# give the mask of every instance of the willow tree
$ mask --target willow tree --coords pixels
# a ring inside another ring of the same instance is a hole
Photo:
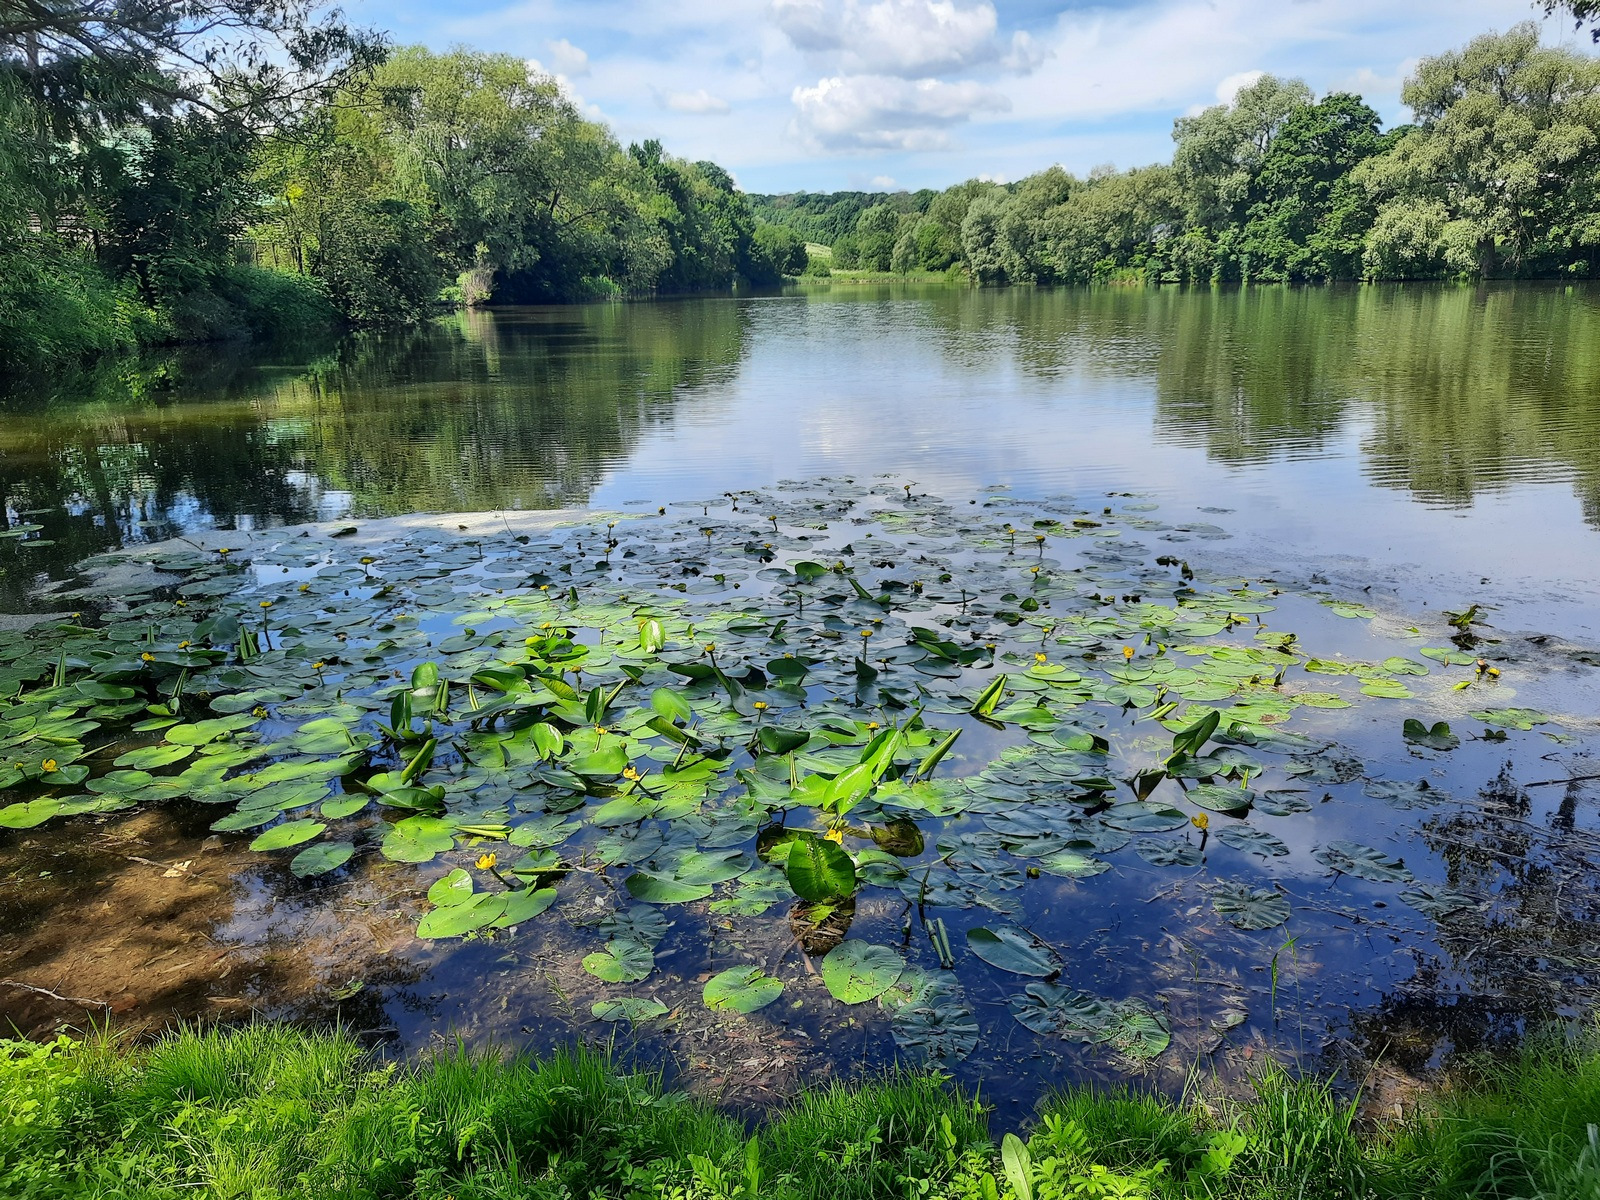
[[[1362,163],[1355,175],[1380,205],[1366,246],[1366,273],[1383,277],[1446,275],[1496,276],[1592,271],[1600,244],[1600,62],[1564,49],[1541,46],[1537,26],[1527,22],[1504,33],[1479,36],[1461,50],[1423,59],[1401,94],[1416,116],[1416,125],[1386,153]]]

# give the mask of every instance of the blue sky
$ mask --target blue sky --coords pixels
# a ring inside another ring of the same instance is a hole
[[[1167,159],[1173,118],[1225,99],[1260,71],[1301,78],[1319,92],[1348,89],[1362,94],[1389,123],[1406,119],[1400,87],[1419,57],[1458,46],[1476,34],[1536,18],[1531,0],[1139,0],[1118,4],[1032,0],[680,0],[671,4],[614,0],[346,0],[352,18],[388,29],[397,41],[441,49],[458,43],[515,54],[554,74],[589,115],[608,122],[624,142],[658,136],[672,154],[721,162],[749,192],[943,186],[975,176],[1012,180],[1057,162],[1080,174],[1107,162],[1122,167]],[[1564,21],[1543,21],[1546,39],[1589,51],[1590,44]]]

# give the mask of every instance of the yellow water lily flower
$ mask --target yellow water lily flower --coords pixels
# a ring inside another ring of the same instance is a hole
[[[148,663],[156,661],[153,653],[147,652],[143,652],[140,657],[143,662]]]
[[[1123,646],[1123,655],[1126,660],[1131,660],[1135,655],[1135,651],[1133,647],[1129,646]]]
[[[488,852],[480,855],[476,861],[476,866],[478,870],[491,871],[497,866],[497,855],[493,852]]]
[[[838,844],[842,845],[844,836],[844,832],[842,828],[831,828],[824,833],[824,839]]]
[[[1192,824],[1197,828],[1203,831],[1207,830],[1209,826],[1209,815],[1203,811],[1194,815],[1191,819]]]
[[[263,600],[259,602],[259,607],[266,609],[271,607],[273,602],[269,600]]]
[[[1048,661],[1046,653],[1036,652],[1035,657],[1035,661],[1039,664],[1044,664]]]
[[[41,770],[45,773],[55,773],[58,769],[58,764],[56,759],[44,759],[41,764]]]
[[[758,711],[765,711],[768,707],[768,703],[764,701],[754,701],[752,707]]]

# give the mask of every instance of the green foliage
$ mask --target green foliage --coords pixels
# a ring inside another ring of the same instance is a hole
[[[20,1200],[111,1196],[442,1197],[629,1198],[640,1200],[897,1200],[908,1195],[987,1200],[1137,1197],[1147,1200],[1317,1200],[1361,1196],[1430,1200],[1464,1196],[1553,1199],[1593,1195],[1600,1174],[1600,1046],[1592,1034],[1539,1036],[1511,1059],[1474,1061],[1402,1119],[1362,1128],[1351,1104],[1325,1084],[1267,1068],[1249,1101],[1171,1101],[1149,1092],[1076,1088],[1045,1099],[1032,1130],[994,1132],[984,1107],[936,1075],[903,1073],[811,1088],[749,1130],[698,1101],[665,1091],[655,1074],[629,1074],[594,1050],[562,1050],[542,1059],[451,1050],[406,1066],[378,1061],[351,1036],[263,1024],[230,1030],[182,1031],[137,1049],[98,1034],[82,1042],[0,1043],[0,1192]]]
[[[1595,179],[1600,162],[1600,63],[1568,50],[1540,47],[1537,27],[1530,23],[1476,38],[1462,50],[1423,59],[1402,93],[1418,121],[1387,153],[1364,166],[1355,177],[1379,203],[1377,219],[1367,243],[1366,272],[1369,276],[1466,276],[1591,274],[1600,240]]]
[[[793,227],[808,239],[832,244],[836,269],[941,271],[957,264],[979,284],[1145,282],[1303,281],[1510,276],[1568,277],[1594,274],[1600,231],[1600,64],[1571,50],[1541,47],[1535,25],[1476,38],[1463,50],[1423,59],[1403,91],[1417,123],[1380,133],[1378,115],[1357,96],[1334,92],[1318,100],[1301,81],[1263,76],[1226,103],[1175,121],[1173,163],[1120,172],[1100,168],[1081,181],[1054,167],[1007,186],[971,180],[940,194],[805,194],[753,198],[761,219]],[[1592,8],[1574,8],[1582,21]]]
[[[1600,1121],[1600,1041],[1592,1028],[1578,1035],[1557,1031],[1536,1035],[1509,1061],[1484,1057],[1470,1063],[1453,1086],[1442,1091],[1396,1133],[1392,1158],[1399,1185],[1410,1194],[1431,1197],[1461,1196],[1562,1198],[1590,1196],[1600,1191],[1600,1150],[1595,1133]]]

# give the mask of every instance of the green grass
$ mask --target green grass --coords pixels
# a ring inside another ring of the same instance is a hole
[[[451,1052],[408,1067],[377,1061],[349,1036],[264,1024],[235,1030],[181,1031],[147,1047],[128,1047],[105,1035],[44,1045],[0,1042],[0,1196],[22,1200],[38,1197],[393,1198],[480,1200],[1107,1200],[1116,1196],[1208,1200],[1330,1200],[1357,1197],[1415,1200],[1596,1200],[1600,1192],[1600,1037],[1536,1038],[1514,1059],[1471,1063],[1402,1122],[1363,1128],[1350,1101],[1325,1083],[1268,1068],[1249,1103],[1175,1101],[1133,1090],[1070,1089],[1048,1099],[1026,1131],[993,1129],[982,1104],[934,1075],[905,1073],[815,1087],[753,1129],[590,1050],[574,1049],[540,1059]]]

